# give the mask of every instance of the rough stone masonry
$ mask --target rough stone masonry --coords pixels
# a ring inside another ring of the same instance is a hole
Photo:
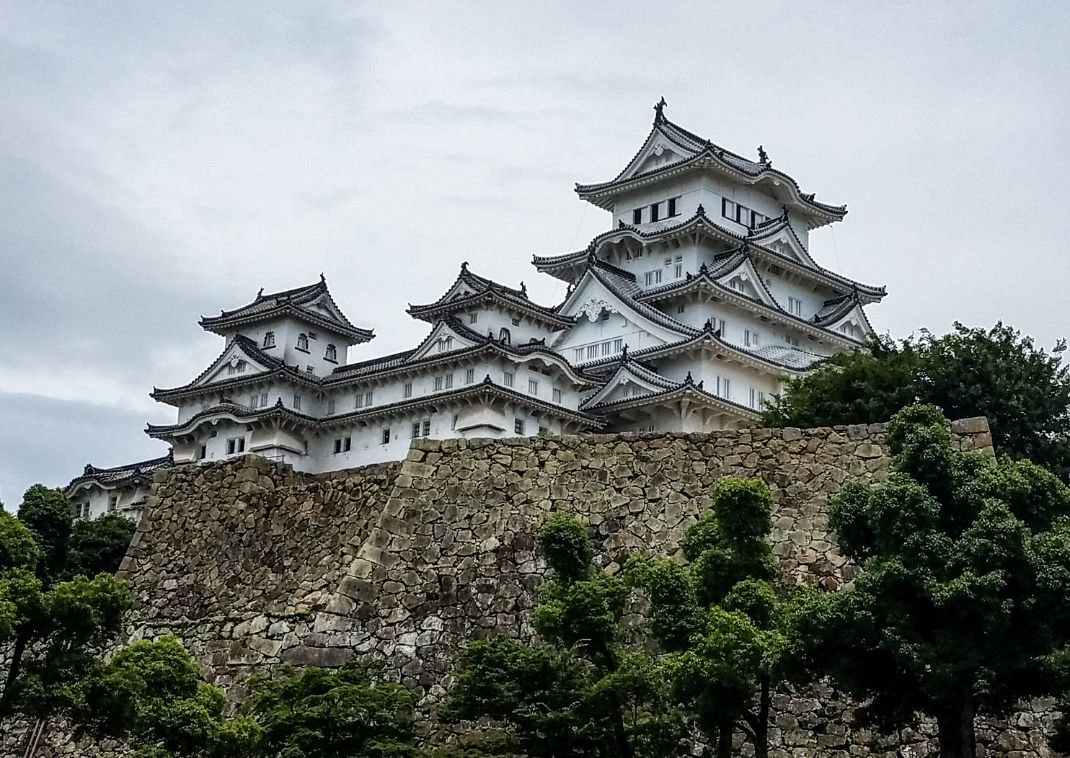
[[[455,657],[468,637],[496,633],[529,635],[528,616],[545,569],[535,550],[535,534],[549,512],[570,511],[591,526],[605,571],[617,571],[630,553],[675,555],[685,528],[708,507],[711,487],[723,475],[759,477],[768,483],[775,501],[774,543],[784,571],[796,580],[835,590],[852,577],[852,568],[838,553],[826,519],[829,500],[849,478],[882,480],[890,466],[881,425],[805,429],[753,429],[700,434],[631,434],[495,440],[415,440],[405,462],[310,476],[253,456],[218,464],[179,467],[157,475],[144,518],[120,572],[130,580],[137,600],[129,622],[129,640],[174,633],[190,648],[208,679],[226,688],[234,702],[241,702],[247,677],[277,664],[338,665],[357,655],[383,659],[394,676],[420,689],[429,705],[443,695]],[[931,727],[907,731],[886,745],[850,723],[851,706],[825,687],[779,700],[772,736],[777,756],[921,756],[936,748]],[[1030,703],[1008,723],[979,723],[983,754],[1018,758],[1051,756],[1044,743],[1051,716],[1043,703]],[[991,438],[985,419],[966,419],[952,424],[960,446],[992,453]],[[56,733],[46,754],[97,754]]]

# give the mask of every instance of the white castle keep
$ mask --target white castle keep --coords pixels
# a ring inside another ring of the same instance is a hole
[[[525,287],[512,288],[481,277],[462,264],[457,278],[436,302],[409,307],[408,314],[431,325],[427,337],[411,350],[359,363],[346,363],[347,348],[373,339],[373,333],[350,322],[324,281],[282,292],[260,293],[249,304],[200,320],[201,327],[222,337],[225,345],[218,358],[185,386],[154,390],[151,397],[178,409],[175,424],[147,427],[147,434],[170,444],[175,465],[254,453],[285,462],[302,471],[320,472],[403,458],[413,437],[489,437],[631,431],[698,432],[755,424],[766,400],[828,355],[859,347],[873,332],[863,306],[883,299],[886,289],[858,283],[819,265],[809,253],[809,231],[844,219],[846,208],[818,202],[788,175],[774,168],[761,146],[756,161],[739,156],[667,120],[662,99],[647,139],[623,170],[611,181],[576,186],[577,195],[611,214],[611,228],[574,253],[533,259],[536,270],[568,282],[568,295],[559,305],[541,305],[530,300]],[[84,500],[92,491],[89,468],[76,482]]]

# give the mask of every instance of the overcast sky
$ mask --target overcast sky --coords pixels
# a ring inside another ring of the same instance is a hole
[[[145,422],[172,422],[174,409],[149,400],[151,387],[182,385],[223,349],[219,338],[199,330],[197,317],[248,302],[261,287],[282,289],[314,281],[322,270],[346,315],[379,336],[351,353],[351,361],[412,346],[428,328],[404,315],[406,304],[432,301],[451,283],[463,259],[478,272],[512,284],[525,279],[534,298],[555,304],[565,285],[533,271],[529,258],[577,250],[609,225],[608,215],[574,196],[573,183],[611,179],[642,143],[661,95],[672,120],[746,156],[763,143],[774,163],[824,202],[849,205],[847,220],[810,236],[817,261],[867,283],[888,285],[889,297],[868,311],[877,329],[902,337],[922,327],[945,332],[954,320],[988,326],[1002,318],[1049,347],[1070,331],[1070,204],[1060,195],[1070,173],[1070,3],[626,2],[239,2],[121,3],[0,1],[0,415],[0,497],[12,508],[32,481],[63,485],[88,461],[107,467],[167,451],[142,433]]]

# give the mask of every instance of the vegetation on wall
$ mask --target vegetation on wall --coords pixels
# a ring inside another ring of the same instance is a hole
[[[793,381],[764,413],[763,422],[771,426],[811,427],[844,424],[885,422],[906,405],[932,403],[953,419],[981,416],[987,417],[997,450],[1005,454],[1035,462],[1070,482],[1070,368],[1060,360],[1067,343],[1063,340],[1050,352],[1037,348],[1031,338],[1000,322],[990,329],[969,328],[957,323],[953,331],[940,337],[923,330],[919,336],[898,342],[887,339],[872,342],[866,349],[837,355],[806,376]]]

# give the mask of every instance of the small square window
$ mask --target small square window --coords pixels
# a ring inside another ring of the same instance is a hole
[[[638,208],[633,210],[632,222],[637,225],[642,223],[642,208]]]
[[[429,436],[430,434],[431,423],[430,419],[424,419],[422,426],[422,436]]]
[[[411,382],[409,382],[404,384],[403,391],[403,398],[411,398],[412,396],[413,386]]]
[[[506,387],[514,387],[514,374],[510,372],[504,372],[504,383]]]
[[[336,402],[333,398],[327,402],[327,414],[332,416],[335,412],[336,406]]]
[[[115,494],[109,495],[108,511],[115,511],[117,508],[119,495]]]
[[[465,377],[465,384],[472,384],[474,381],[474,368],[470,368],[466,370]]]
[[[266,407],[268,402],[268,395],[266,392],[261,394],[260,399],[260,407]]]
[[[445,375],[445,388],[448,389],[452,388],[453,384],[453,378],[454,378],[453,374]]]
[[[678,215],[677,210],[677,198],[670,198],[667,202],[667,217],[673,217]]]
[[[445,378],[444,376],[437,376],[434,380],[434,390],[438,391],[442,390],[444,386]]]
[[[420,422],[418,421],[411,424],[411,438],[418,438],[420,435]]]
[[[347,452],[351,451],[351,446],[352,442],[351,437],[344,437],[343,446],[343,452]]]
[[[365,406],[371,406],[373,401],[373,391],[369,391],[365,393]]]
[[[518,435],[524,435],[524,426],[525,428],[524,420],[518,418],[514,420],[514,433]]]
[[[683,304],[681,304],[677,306],[677,314],[682,314],[685,312],[686,306]]]
[[[515,318],[511,319],[512,326],[520,326],[521,322],[519,318]]]
[[[338,455],[342,450],[342,441],[340,438],[333,441],[333,454]]]
[[[391,437],[391,433],[389,427],[381,430],[381,443],[385,445],[385,444],[389,444]]]
[[[538,382],[533,379],[529,379],[528,384],[528,390],[529,394],[534,395],[538,395]]]
[[[659,220],[659,203],[654,203],[650,205],[650,210],[651,222],[655,222]]]
[[[293,400],[293,405],[294,409],[300,410],[302,406],[302,397],[299,395],[294,395]]]
[[[552,393],[552,398],[554,402],[560,403],[562,400],[562,393],[561,389],[557,388],[553,388]]]
[[[478,312],[474,312],[469,314],[468,323],[471,324],[476,324],[478,317]]]

